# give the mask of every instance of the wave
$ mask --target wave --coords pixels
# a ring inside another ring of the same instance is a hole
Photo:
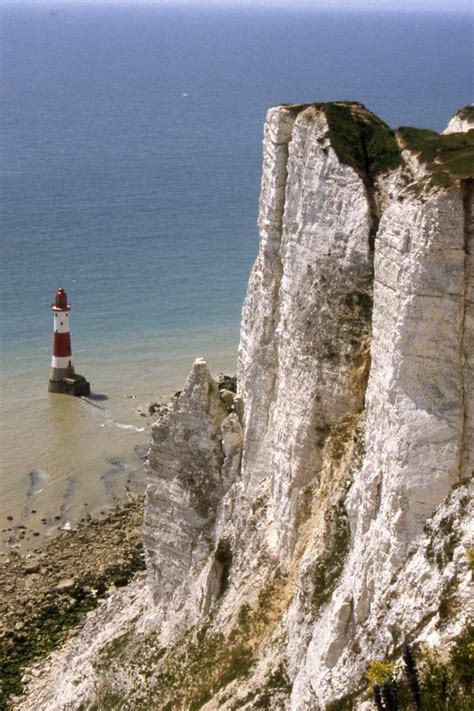
[[[143,427],[137,427],[133,425],[122,423],[112,421],[108,421],[107,425],[108,424],[111,424],[116,427],[120,429],[133,431],[136,432],[142,432],[146,429]]]

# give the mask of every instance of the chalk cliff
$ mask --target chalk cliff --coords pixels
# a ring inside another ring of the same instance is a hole
[[[452,117],[443,133],[446,134],[460,132],[466,132],[474,128],[474,105],[472,104],[461,109]]]
[[[437,650],[446,658],[469,627],[472,559],[472,476],[474,464],[474,303],[472,196],[472,137],[458,121],[446,136],[407,127],[394,132],[357,102],[274,107],[266,117],[259,220],[260,246],[243,309],[236,396],[215,383],[201,358],[196,361],[182,393],[160,412],[151,443],[144,534],[148,573],[124,591],[115,593],[63,652],[50,659],[46,678],[32,682],[24,708],[91,708],[222,709],[327,709],[372,708],[393,686],[410,649]],[[374,661],[384,662],[385,677],[369,675]],[[464,704],[468,692],[452,687]]]

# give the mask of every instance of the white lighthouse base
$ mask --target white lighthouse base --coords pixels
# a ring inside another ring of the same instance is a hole
[[[90,395],[90,384],[83,375],[75,374],[74,375],[66,376],[58,380],[49,380],[48,391],[53,393],[66,394],[77,396]]]

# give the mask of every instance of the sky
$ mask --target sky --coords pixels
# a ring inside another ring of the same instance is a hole
[[[9,0],[0,0],[0,3],[24,5],[33,4],[40,4],[52,6],[65,5],[96,4],[116,4],[141,5],[145,4],[160,6],[172,5],[177,6],[237,7],[282,8],[306,8],[315,9],[322,8],[326,9],[337,8],[349,9],[392,10],[409,12],[423,10],[428,11],[463,12],[474,13],[474,0]]]

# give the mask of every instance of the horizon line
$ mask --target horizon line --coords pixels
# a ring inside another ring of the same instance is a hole
[[[370,0],[320,0],[316,4],[310,0],[274,0],[120,0],[3,0],[2,7],[11,6],[23,7],[32,6],[47,6],[52,11],[62,9],[82,6],[86,7],[99,6],[106,7],[121,6],[136,7],[188,9],[216,9],[223,10],[227,9],[264,10],[303,10],[311,12],[328,11],[379,12],[403,14],[423,13],[432,14],[438,13],[445,14],[467,14],[474,17],[472,0],[459,0],[457,5],[450,2],[449,6],[444,0],[432,1],[420,0],[406,4],[403,0],[379,0],[375,3]]]

